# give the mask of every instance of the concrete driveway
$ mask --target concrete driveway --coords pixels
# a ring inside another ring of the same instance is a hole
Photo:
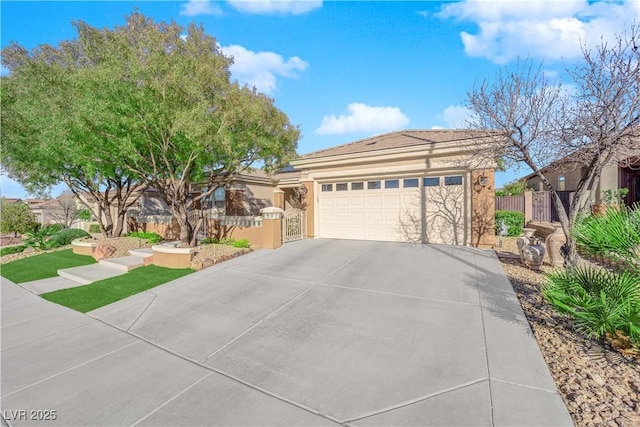
[[[9,425],[301,425],[571,425],[571,419],[559,395],[511,287],[494,252],[462,247],[319,239],[291,243],[276,251],[259,250],[84,315],[45,301],[3,279],[2,286],[2,412]],[[48,412],[55,411],[55,421],[34,421]]]

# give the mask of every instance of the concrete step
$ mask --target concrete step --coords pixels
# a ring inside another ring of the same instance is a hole
[[[29,290],[35,294],[38,295],[59,290],[82,286],[82,284],[78,282],[62,277],[57,276],[57,277],[50,278],[21,283],[20,285],[24,288]]]
[[[89,284],[101,280],[125,274],[128,271],[111,268],[97,263],[90,265],[57,270],[58,275],[81,284]]]
[[[152,256],[153,256],[153,249],[151,248],[136,248],[138,249],[133,249],[129,250],[129,254],[133,256],[137,256],[139,257],[146,258]]]
[[[139,256],[131,255],[129,256],[121,257],[104,259],[99,261],[100,265],[111,268],[121,271],[126,272],[144,266],[144,258]]]

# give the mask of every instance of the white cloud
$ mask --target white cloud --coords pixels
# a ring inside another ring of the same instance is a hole
[[[468,126],[468,121],[472,119],[473,116],[471,111],[466,106],[460,105],[450,105],[444,109],[442,113],[437,116],[444,122],[446,129],[467,128]]]
[[[181,5],[180,12],[181,17],[182,16],[213,15],[218,16],[222,14],[222,11],[218,5],[214,5],[211,1],[207,0],[190,0],[185,3]]]
[[[320,0],[255,0],[251,1],[245,0],[228,0],[228,3],[234,8],[242,12],[257,14],[288,14],[297,15],[304,14],[321,7],[323,2]]]
[[[301,71],[305,70],[309,64],[297,56],[290,57],[285,61],[281,55],[276,53],[267,51],[259,52],[251,51],[240,45],[231,45],[226,47],[222,46],[221,49],[225,55],[234,57],[234,62],[230,69],[233,76],[241,82],[255,87],[260,91],[269,94],[276,88],[276,76],[291,78],[297,77]]]
[[[388,131],[400,129],[406,127],[409,123],[409,118],[397,107],[387,107],[371,106],[361,103],[356,102],[348,105],[347,109],[350,114],[337,116],[333,115],[323,117],[321,125],[315,132],[318,134],[342,134],[355,132],[374,131]]]
[[[477,33],[461,32],[460,34],[466,53],[470,56],[487,58],[496,63],[503,64],[520,56],[529,56],[550,59],[571,59],[581,56],[580,43],[596,44],[602,38],[609,40],[640,17],[640,2],[635,1],[625,2],[589,2],[585,0],[573,1],[542,1],[528,2],[503,0],[498,2],[490,1],[469,1],[447,4],[441,8],[438,16],[442,18],[453,18],[461,21],[475,23],[478,27]]]

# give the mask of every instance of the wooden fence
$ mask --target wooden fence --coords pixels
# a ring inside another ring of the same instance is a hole
[[[531,199],[531,206],[526,206],[524,195],[512,196],[501,196],[495,198],[496,202],[495,206],[496,210],[507,210],[525,213],[525,217],[529,216],[533,221],[554,222],[560,221],[555,208],[550,191],[533,192]],[[557,191],[566,213],[569,211],[575,192],[571,191]]]

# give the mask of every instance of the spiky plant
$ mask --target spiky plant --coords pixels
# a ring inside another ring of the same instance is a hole
[[[556,271],[548,275],[548,282],[543,288],[542,293],[546,300],[559,311],[565,313],[574,318],[579,330],[589,336],[599,338],[606,334],[621,331],[629,337],[635,346],[640,345],[640,276],[634,272],[626,271],[617,272],[590,266],[580,266],[568,270]]]
[[[574,227],[574,236],[581,251],[591,255],[599,254],[617,262],[622,260],[630,267],[636,270],[640,270],[640,206],[636,204],[635,208],[621,207],[611,207],[602,215],[597,215],[581,218]]]

